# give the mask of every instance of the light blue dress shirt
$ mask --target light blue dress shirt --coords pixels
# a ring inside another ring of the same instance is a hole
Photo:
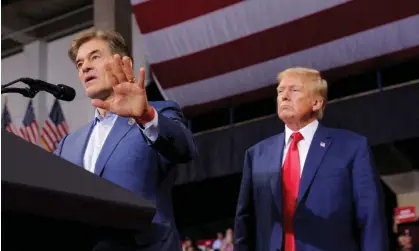
[[[95,114],[95,123],[90,136],[85,152],[83,162],[85,169],[93,173],[95,169],[96,161],[109,134],[115,122],[118,117],[118,115],[108,112],[104,118],[96,109]],[[145,124],[142,129],[137,123],[139,129],[143,131],[144,135],[152,142],[156,140],[158,136],[158,118],[156,110],[155,112],[156,115],[153,120]]]

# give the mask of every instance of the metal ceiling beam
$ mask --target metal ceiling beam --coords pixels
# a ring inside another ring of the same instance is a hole
[[[44,21],[39,23],[33,24],[33,23],[30,25],[20,29],[15,29],[16,31],[12,33],[5,34],[2,38],[2,40],[8,39],[12,39],[16,41],[15,38],[22,35],[23,34],[28,34],[33,33],[35,29],[38,29],[45,26],[56,23],[65,19],[71,18],[76,15],[90,10],[94,7],[90,4],[77,9],[55,17]],[[3,25],[2,23],[2,27],[3,29]]]
[[[5,35],[2,37],[6,37],[22,44],[26,44],[36,40],[37,38],[33,31],[23,32],[16,32],[22,30],[35,24],[34,22],[28,18],[19,14],[17,10],[12,6],[14,5],[10,5],[3,8],[2,13],[2,33]],[[15,34],[14,36],[8,37],[11,34]]]
[[[16,35],[12,38],[11,39],[19,43],[23,44],[27,44],[37,39],[36,37],[32,35],[28,35],[27,33],[21,33],[23,34],[18,34]],[[2,30],[5,34],[9,34],[14,32],[17,30],[4,24],[2,24]]]

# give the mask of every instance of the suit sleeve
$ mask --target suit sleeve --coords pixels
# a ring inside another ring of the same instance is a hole
[[[185,126],[185,119],[178,105],[172,101],[166,101],[167,105],[160,109],[156,109],[158,118],[157,129],[155,133],[157,138],[154,141],[149,139],[147,135],[144,137],[147,143],[152,147],[158,151],[161,155],[174,164],[186,163],[193,159],[197,154],[196,146],[191,131]]]
[[[152,121],[145,123],[147,124],[141,125],[137,124],[145,137],[151,142],[155,142],[158,136],[158,116],[155,116]],[[157,114],[157,111],[153,108],[156,114]]]
[[[379,175],[374,166],[368,144],[366,139],[364,138],[359,144],[353,164],[353,190],[358,228],[360,231],[360,235],[361,251],[383,251],[388,250],[388,237],[386,220],[385,216],[383,196]]]
[[[248,150],[245,154],[244,166],[243,170],[240,190],[236,212],[235,221],[235,235],[234,233],[235,244],[234,251],[250,251],[255,250],[255,242],[256,236],[255,227],[256,229],[255,223],[254,202],[253,197],[252,174],[252,162],[250,154]]]

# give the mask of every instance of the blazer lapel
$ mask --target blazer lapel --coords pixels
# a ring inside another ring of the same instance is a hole
[[[326,128],[319,124],[319,126],[315,134],[311,143],[305,163],[300,183],[297,204],[298,205],[308,190],[312,181],[323,158],[325,154],[330,146],[332,142],[331,138],[328,135]]]
[[[277,140],[272,147],[268,149],[272,152],[266,156],[270,156],[266,163],[269,167],[270,183],[275,204],[280,212],[282,211],[282,183],[281,179],[282,167],[282,163],[283,151],[285,143],[285,133],[281,133],[277,138]]]
[[[92,131],[94,126],[95,120],[92,120],[89,125],[88,127],[87,127],[83,130],[81,130],[79,135],[77,141],[82,142],[81,147],[75,147],[74,151],[76,151],[76,155],[74,156],[77,156],[76,162],[75,164],[83,168],[84,168],[84,161],[83,161],[88,141],[89,141],[90,135]]]
[[[135,124],[135,122],[130,124],[130,118],[122,117],[118,116],[113,127],[110,132],[105,142],[96,162],[95,170],[95,174],[101,176],[105,165],[118,144],[122,139]]]

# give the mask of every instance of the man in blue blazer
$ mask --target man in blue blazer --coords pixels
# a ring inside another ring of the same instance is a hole
[[[278,75],[277,101],[279,118],[285,123],[285,132],[261,141],[246,151],[242,180],[235,221],[235,251],[383,251],[388,250],[387,228],[379,176],[373,164],[366,138],[345,130],[327,128],[317,122],[322,117],[327,98],[327,83],[316,70],[296,67],[286,70]]]
[[[149,231],[137,234],[127,241],[104,241],[96,246],[94,250],[151,250],[155,251],[176,250],[181,250],[180,238],[176,229],[172,206],[172,188],[175,178],[175,166],[180,163],[185,163],[190,161],[196,153],[196,149],[191,132],[185,127],[185,120],[178,105],[174,101],[158,102],[148,102],[144,85],[145,75],[144,69],[140,69],[139,80],[136,79],[124,40],[118,33],[100,30],[83,33],[73,40],[69,55],[75,64],[78,71],[78,75],[86,90],[86,95],[92,99],[92,105],[97,108],[93,120],[87,125],[65,137],[59,145],[55,153],[65,159],[91,172],[133,192],[141,197],[152,201],[156,206],[157,212],[153,220],[153,225]]]

